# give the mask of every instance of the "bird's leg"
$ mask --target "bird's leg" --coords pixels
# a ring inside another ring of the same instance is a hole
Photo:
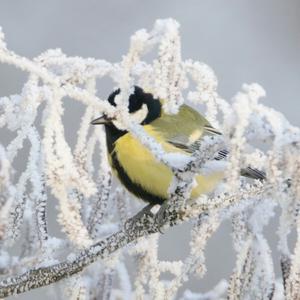
[[[129,228],[134,224],[140,222],[144,217],[149,216],[153,218],[154,218],[154,215],[151,210],[156,204],[149,204],[147,205],[135,215],[131,218],[125,222],[124,226],[125,228]]]
[[[164,233],[162,229],[166,222],[165,214],[167,209],[168,209],[169,205],[168,201],[164,201],[162,205],[160,207],[158,211],[155,215],[155,223],[157,224],[158,230],[160,233]]]
[[[158,228],[159,233],[164,233],[163,230],[164,225],[168,222],[168,224],[172,226],[177,219],[184,220],[185,216],[185,212],[183,208],[184,208],[181,204],[177,205],[175,204],[175,206],[172,198],[171,200],[167,200],[162,203],[159,210],[158,211],[155,215],[155,223]]]
[[[135,224],[136,225],[140,222],[147,221],[146,219],[148,216],[153,219],[153,226],[154,232],[158,231],[163,234],[163,227],[166,223],[168,219],[172,224],[172,219],[169,218],[173,211],[174,209],[175,214],[173,215],[179,215],[177,214],[181,212],[179,211],[178,213],[178,208],[172,208],[172,211],[169,211],[170,207],[170,202],[166,200],[161,204],[159,209],[156,213],[152,212],[152,208],[158,204],[149,204],[146,206],[134,216],[125,222],[124,227],[129,229],[130,228]]]
[[[153,217],[154,215],[151,210],[156,204],[149,204],[147,205],[132,218],[137,219],[141,219],[143,216],[148,215]]]

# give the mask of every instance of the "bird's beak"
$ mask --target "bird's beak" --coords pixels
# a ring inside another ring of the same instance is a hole
[[[100,117],[91,121],[91,125],[102,125],[110,123],[113,120],[109,118],[104,115]]]

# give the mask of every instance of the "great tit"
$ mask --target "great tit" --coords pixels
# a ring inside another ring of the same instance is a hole
[[[92,121],[93,125],[103,124],[105,128],[109,162],[114,173],[129,192],[152,205],[159,204],[163,204],[168,198],[168,190],[174,175],[169,167],[156,159],[149,149],[145,146],[128,131],[118,129],[116,125],[116,120],[110,119],[104,115]],[[163,99],[155,99],[153,95],[144,91],[142,88],[135,86],[134,91],[129,98],[129,112],[139,124],[143,126],[146,132],[156,140],[163,148],[167,152],[173,152],[188,155],[192,155],[193,150],[193,145],[207,135],[221,134],[219,131],[212,127],[210,123],[199,113],[191,107],[187,105],[182,105],[177,114],[167,114],[162,110]],[[198,197],[202,194],[211,192],[222,179],[225,174],[219,170],[210,174],[202,175],[200,173],[195,176],[196,184],[192,190],[191,195],[192,199]],[[249,167],[241,172],[242,175],[256,179],[264,179],[264,173],[255,169]],[[111,105],[116,106],[115,98],[120,92],[120,88],[110,94],[108,100]],[[228,155],[227,151],[223,149],[215,159],[222,159]]]

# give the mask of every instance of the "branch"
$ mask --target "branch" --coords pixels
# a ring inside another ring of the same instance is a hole
[[[59,263],[48,266],[42,266],[34,268],[20,275],[7,278],[0,281],[0,297],[4,297],[25,292],[37,288],[49,285],[68,277],[81,271],[99,258],[103,259],[108,257],[113,253],[141,237],[150,235],[159,232],[160,228],[160,223],[154,215],[146,214],[141,217],[136,218],[137,215],[127,220],[123,229],[100,241],[80,252],[75,258]],[[242,190],[238,193],[234,195],[219,195],[213,199],[209,199],[204,197],[187,204],[179,211],[171,204],[167,206],[164,212],[165,223],[169,226],[174,226],[188,220],[195,218],[201,213],[218,209],[223,209],[229,206],[232,206],[244,200],[255,197],[261,196],[269,190],[270,186],[257,183]]]

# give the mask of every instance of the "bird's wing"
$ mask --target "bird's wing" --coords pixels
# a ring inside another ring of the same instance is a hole
[[[252,167],[249,167],[241,169],[241,176],[247,177],[249,178],[261,180],[265,180],[266,176],[265,172]],[[187,145],[179,143],[180,142],[169,141],[172,145],[179,149],[183,150],[186,152],[191,154],[194,153],[199,145],[199,143],[196,143],[192,145]],[[216,160],[222,160],[226,159],[229,153],[226,149],[222,149],[224,150],[220,150],[214,158]]]
[[[221,134],[219,131],[212,127],[210,123],[197,111],[191,107],[187,105],[182,105],[180,108],[178,113],[173,115],[162,113],[161,117],[151,123],[151,125],[155,131],[159,133],[165,141],[169,141],[173,145],[177,145],[181,150],[185,149],[190,153],[189,146],[202,138],[204,135],[211,134]]]
[[[154,128],[155,131],[158,131],[165,141],[174,147],[189,154],[189,155],[193,153],[199,148],[199,144],[204,136],[209,135],[221,135],[221,132],[216,129],[207,121],[205,117],[191,107],[186,105],[182,105],[179,110],[178,114],[172,115],[168,115],[164,114],[158,119],[151,124]],[[264,172],[250,167],[241,170],[241,175],[254,179],[264,180],[266,176]],[[214,159],[219,160],[226,159],[229,153],[226,149],[219,151]]]

